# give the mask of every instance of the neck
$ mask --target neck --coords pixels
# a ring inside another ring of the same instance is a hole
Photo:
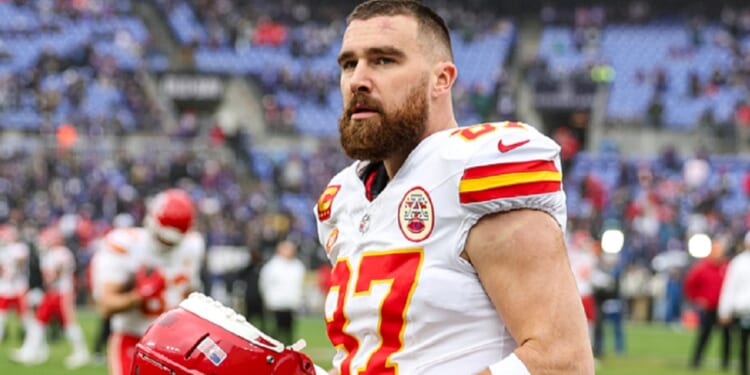
[[[393,177],[401,167],[404,163],[409,154],[403,155],[393,156],[383,161],[389,179],[392,179]]]

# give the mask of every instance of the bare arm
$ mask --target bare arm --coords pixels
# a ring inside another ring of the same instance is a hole
[[[560,227],[547,213],[531,210],[518,210],[484,217],[472,229],[467,240],[464,254],[474,266],[485,289],[511,334],[519,345],[514,352],[532,374],[594,374],[594,363],[582,304],[569,263]],[[490,375],[489,369],[485,369],[479,375]]]
[[[102,285],[100,294],[96,300],[96,307],[100,314],[106,317],[140,306],[142,299],[134,289],[125,291],[124,285],[119,283],[107,282]]]

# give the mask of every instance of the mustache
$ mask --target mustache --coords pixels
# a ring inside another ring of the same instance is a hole
[[[347,117],[351,117],[354,112],[355,108],[360,107],[364,107],[376,112],[382,113],[382,108],[381,104],[378,100],[373,98],[367,94],[362,92],[356,92],[347,104],[345,111]]]

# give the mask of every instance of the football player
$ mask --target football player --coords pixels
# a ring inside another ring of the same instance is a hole
[[[40,257],[40,265],[44,287],[44,294],[36,309],[35,318],[29,326],[22,347],[12,353],[12,359],[17,362],[30,365],[43,363],[48,359],[49,349],[46,340],[46,328],[52,319],[58,319],[71,346],[72,352],[65,360],[66,367],[73,369],[78,368],[88,363],[90,356],[82,331],[76,319],[75,308],[75,260],[73,252],[65,246],[64,239],[60,230],[55,224],[41,230],[38,235],[37,241]]]
[[[98,310],[104,318],[111,318],[111,333],[107,350],[110,375],[128,374],[133,359],[134,347],[150,323],[163,312],[175,307],[191,292],[200,289],[200,272],[204,257],[205,247],[203,236],[192,229],[195,214],[194,204],[187,193],[178,189],[169,189],[158,194],[149,202],[147,214],[142,227],[117,228],[108,233],[102,242],[102,248],[95,253],[92,262],[93,296]]]
[[[27,330],[33,319],[25,297],[28,289],[29,274],[28,276],[30,250],[27,244],[19,240],[18,231],[14,226],[8,224],[0,226],[0,342],[3,341],[8,312],[14,310]]]
[[[333,265],[332,284],[324,304],[328,336],[337,350],[332,363],[341,375],[430,374],[528,375],[533,374],[594,374],[594,364],[585,316],[563,240],[566,221],[565,195],[563,191],[559,146],[532,126],[516,122],[494,122],[459,128],[453,112],[451,89],[458,76],[451,49],[450,34],[443,20],[432,10],[413,0],[371,0],[358,5],[349,16],[338,59],[344,110],[339,121],[340,140],[346,154],[357,161],[334,177],[317,203],[318,235]]]
[[[141,375],[160,375],[164,374],[183,375],[217,374],[228,375],[327,375],[326,371],[314,365],[310,359],[300,351],[304,346],[303,339],[288,347],[262,332],[248,322],[244,317],[218,302],[200,293],[193,293],[176,308],[165,313],[153,322],[136,346],[131,373]]]
[[[570,235],[570,241],[568,245],[568,254],[578,290],[582,301],[587,320],[590,338],[593,344],[594,331],[597,315],[596,304],[594,298],[594,277],[597,272],[597,258],[594,253],[593,240],[586,230],[578,230]]]

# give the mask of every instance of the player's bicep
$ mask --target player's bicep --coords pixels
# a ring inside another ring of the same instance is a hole
[[[540,211],[526,209],[485,216],[473,227],[466,242],[465,253],[474,266],[485,289],[511,334],[520,346],[516,352],[532,373],[573,369],[576,364],[572,362],[588,355],[590,350],[584,312],[567,256],[560,227],[550,215]]]

